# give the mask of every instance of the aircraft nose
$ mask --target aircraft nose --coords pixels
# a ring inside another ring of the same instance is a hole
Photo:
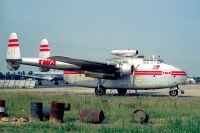
[[[184,71],[180,69],[174,71],[172,71],[172,75],[177,78],[177,79],[179,83],[180,84],[186,81],[187,77],[187,73]]]

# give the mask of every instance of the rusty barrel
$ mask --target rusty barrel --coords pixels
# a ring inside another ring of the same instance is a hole
[[[5,100],[0,100],[0,117],[3,117],[5,114]]]
[[[149,118],[149,116],[146,112],[141,109],[138,109],[133,112],[133,117],[134,121],[141,124],[144,123],[148,122]]]
[[[84,109],[80,111],[80,121],[85,122],[97,124],[102,123],[104,119],[105,118],[104,113],[102,110],[98,109]]]
[[[34,122],[41,121],[42,120],[43,110],[43,103],[39,102],[31,102],[30,107],[29,120],[30,122]]]
[[[50,115],[49,122],[52,123],[59,123],[63,122],[64,113],[64,109],[65,103],[62,103],[57,101],[53,101],[51,105]]]

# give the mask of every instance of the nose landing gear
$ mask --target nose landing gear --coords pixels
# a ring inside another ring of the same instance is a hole
[[[171,94],[169,95],[174,97],[178,95],[178,90],[180,90],[182,95],[183,93],[184,95],[184,90],[179,89],[179,87],[178,86],[170,88],[169,94]]]

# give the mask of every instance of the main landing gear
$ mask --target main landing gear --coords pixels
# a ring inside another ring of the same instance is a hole
[[[101,95],[105,95],[106,94],[106,90],[105,87],[101,86],[97,86],[95,89],[95,94],[101,96]]]
[[[179,87],[177,86],[175,87],[170,88],[169,95],[170,93],[170,96],[174,97],[178,95],[178,90],[180,90],[182,95],[183,93],[184,95],[184,91],[179,89]]]
[[[38,81],[38,85],[42,86],[40,85],[42,85],[42,81]]]
[[[58,81],[56,81],[55,80],[54,85],[59,85]]]
[[[98,95],[105,95],[106,94],[106,90],[105,87],[102,86],[103,82],[102,83],[101,79],[98,79],[97,87],[95,89],[95,94]]]
[[[95,89],[95,94],[101,96],[101,95],[105,95],[106,93],[106,88],[102,85],[104,84],[106,80],[103,80],[103,81],[100,79],[98,79],[97,87]],[[120,96],[122,96],[126,95],[127,91],[127,89],[117,89],[119,97]]]

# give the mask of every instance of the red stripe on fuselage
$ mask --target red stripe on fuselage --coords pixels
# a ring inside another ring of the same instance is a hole
[[[171,73],[169,74],[162,74],[166,72],[162,71],[143,71],[145,70],[140,71],[138,70],[133,73],[136,75],[144,76],[155,75],[164,75],[162,76],[166,75],[170,76],[168,75],[177,76],[187,76],[187,73],[183,71],[172,71],[167,73]],[[84,74],[84,71],[64,71],[64,74]]]
[[[133,74],[138,75],[162,75],[162,71],[135,71],[135,73]]]
[[[144,75],[142,76],[151,75],[166,75],[181,76],[187,76],[187,73],[183,71],[173,71],[169,72],[161,71],[146,71],[142,70],[142,71],[137,70],[137,72],[136,70],[134,74],[137,75]]]
[[[175,75],[180,76],[187,76],[187,73],[183,71],[174,71],[170,72],[173,73],[170,75],[174,75],[177,76]]]

